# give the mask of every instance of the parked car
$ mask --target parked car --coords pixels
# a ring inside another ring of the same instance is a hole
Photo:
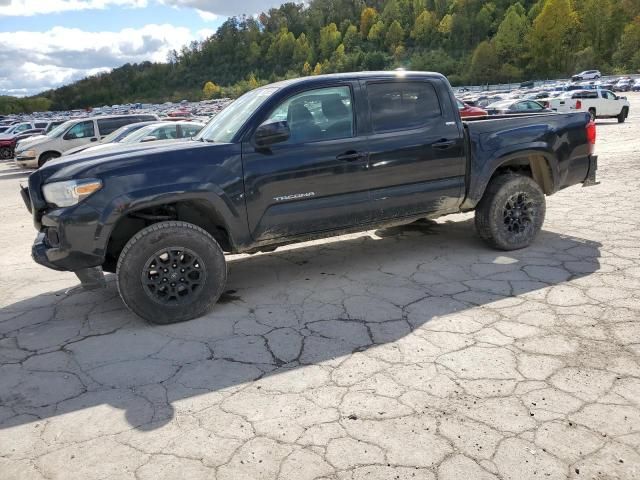
[[[39,167],[51,159],[60,157],[66,150],[90,143],[95,142],[126,124],[150,120],[157,120],[157,116],[148,114],[146,115],[102,116],[70,120],[58,126],[45,136],[37,136],[21,142],[16,149],[16,164],[22,167],[29,168]]]
[[[613,87],[613,91],[618,92],[626,92],[630,91],[634,83],[632,79],[628,78],[623,78],[618,81]]]
[[[481,108],[469,105],[465,103],[458,99],[456,99],[457,106],[459,111],[462,118],[479,117],[485,117],[488,115],[487,111]]]
[[[640,79],[636,79],[631,89],[633,92],[637,92],[640,91]]]
[[[126,125],[109,134],[99,141],[97,145],[94,142],[70,149],[63,153],[63,156],[75,154],[91,148],[106,144],[116,144],[120,142],[130,134],[148,125],[158,123],[155,121],[148,121],[144,122],[139,122]]]
[[[83,151],[87,153],[100,151],[104,151],[110,148],[118,147],[124,145],[157,141],[183,139],[190,138],[197,134],[205,125],[201,123],[189,122],[154,122],[136,130],[128,134],[115,143],[103,143],[99,145],[90,146]]]
[[[533,100],[519,99],[507,100],[501,101],[488,105],[486,109],[489,115],[529,114],[551,113],[551,111],[538,102]]]
[[[87,289],[105,285],[103,271],[116,272],[116,285],[125,304],[144,319],[161,324],[186,320],[208,313],[225,289],[227,268],[223,252],[244,253],[266,252],[290,243],[475,210],[478,235],[495,249],[512,250],[528,247],[540,231],[545,217],[545,197],[574,184],[594,184],[598,159],[593,154],[596,127],[587,113],[487,119],[463,124],[448,80],[440,74],[402,71],[310,76],[264,86],[246,93],[211,120],[192,142],[149,142],[124,146],[111,154],[86,152],[52,161],[30,175],[22,196],[38,231],[31,253],[35,261],[50,268],[75,272]]]
[[[0,137],[0,159],[8,159],[13,158],[16,145],[18,141],[32,136],[41,134],[45,129],[40,128],[35,129],[25,130],[10,136],[4,136]]]
[[[589,112],[594,119],[599,118],[617,118],[619,123],[624,123],[629,114],[630,104],[625,97],[621,97],[610,91],[606,90],[577,90],[579,91],[568,92],[564,95],[551,99],[547,102],[550,109],[554,111],[565,113],[578,111]]]
[[[602,77],[602,75],[600,71],[596,70],[587,70],[573,76],[572,75],[572,80],[574,81],[591,80],[596,80]]]

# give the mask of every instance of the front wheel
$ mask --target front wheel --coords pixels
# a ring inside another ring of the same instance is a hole
[[[506,174],[494,178],[490,183],[482,199],[477,206],[475,214],[475,223],[479,236],[492,247],[503,250],[515,250],[529,246],[534,240],[540,231],[544,221],[546,210],[546,203],[544,193],[536,182],[528,176],[513,174]]]
[[[0,159],[9,159],[13,157],[13,150],[9,147],[3,147],[1,148],[0,149]]]
[[[624,123],[628,115],[628,110],[625,106],[621,111],[617,118],[619,124],[620,123]]]
[[[223,292],[226,284],[227,270],[223,252],[216,240],[204,230],[190,223],[178,221],[167,221],[154,224],[143,229],[131,238],[122,251],[118,260],[116,272],[118,290],[122,299],[128,308],[141,317],[153,323],[166,324],[189,320],[203,315],[210,311]]]

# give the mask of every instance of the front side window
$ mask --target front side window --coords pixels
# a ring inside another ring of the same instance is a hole
[[[202,125],[182,125],[181,127],[182,133],[182,137],[185,138],[193,137],[195,135],[202,129]]]
[[[371,114],[372,127],[375,132],[380,132],[404,129],[417,128],[424,125],[431,119],[442,116],[442,112],[435,89],[430,83],[424,82],[408,82],[371,83],[367,85],[367,89]]]
[[[95,134],[94,125],[93,121],[86,121],[78,123],[69,130],[65,136],[65,139],[71,140],[72,139],[77,139],[93,137]]]
[[[177,138],[177,126],[174,124],[159,127],[152,131],[148,136],[152,136],[157,138],[159,140],[164,140],[173,139]]]
[[[350,88],[348,86],[317,89],[304,92],[293,96],[284,101],[275,109],[264,123],[269,123],[281,121],[286,121],[290,131],[289,144],[297,144],[353,137],[353,111]]]
[[[27,124],[20,124],[15,128],[14,133],[18,133],[22,132],[31,128],[31,125]]]
[[[615,94],[609,91],[604,91],[603,93],[603,97],[606,99],[615,100],[616,98]]]

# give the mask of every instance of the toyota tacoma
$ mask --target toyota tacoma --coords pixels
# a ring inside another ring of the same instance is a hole
[[[53,160],[31,175],[21,193],[38,231],[32,250],[34,261],[52,269],[74,271],[87,289],[103,286],[105,272],[115,272],[117,288],[125,304],[138,315],[155,323],[173,323],[207,314],[224,291],[227,274],[225,254],[267,252],[285,244],[475,210],[475,222],[479,236],[495,249],[510,250],[525,248],[536,238],[545,218],[545,197],[574,184],[596,184],[595,126],[587,112],[496,117],[463,123],[455,96],[445,76],[435,73],[398,71],[353,73],[309,77],[274,83],[246,93],[213,118],[192,141],[157,145],[150,143],[128,146],[107,152],[81,153]]]

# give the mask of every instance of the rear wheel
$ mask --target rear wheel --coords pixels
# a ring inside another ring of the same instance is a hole
[[[153,323],[166,324],[189,320],[203,315],[212,309],[225,288],[227,273],[224,253],[214,238],[201,228],[189,223],[177,221],[168,221],[154,224],[138,232],[126,245],[119,256],[116,272],[118,290],[126,306],[139,316]]]
[[[620,123],[624,123],[628,115],[628,111],[627,107],[623,107],[623,108],[617,118],[619,124]]]
[[[544,193],[536,182],[528,176],[513,174],[506,174],[494,178],[489,185],[475,211],[475,223],[479,236],[490,245],[501,250],[515,250],[529,246],[537,236],[543,224],[546,211],[546,205]]]
[[[60,157],[60,154],[53,152],[44,152],[40,157],[38,162],[38,166],[41,167],[47,162],[52,159]]]
[[[13,157],[13,150],[9,147],[3,147],[1,148],[0,149],[0,159],[9,159]]]

